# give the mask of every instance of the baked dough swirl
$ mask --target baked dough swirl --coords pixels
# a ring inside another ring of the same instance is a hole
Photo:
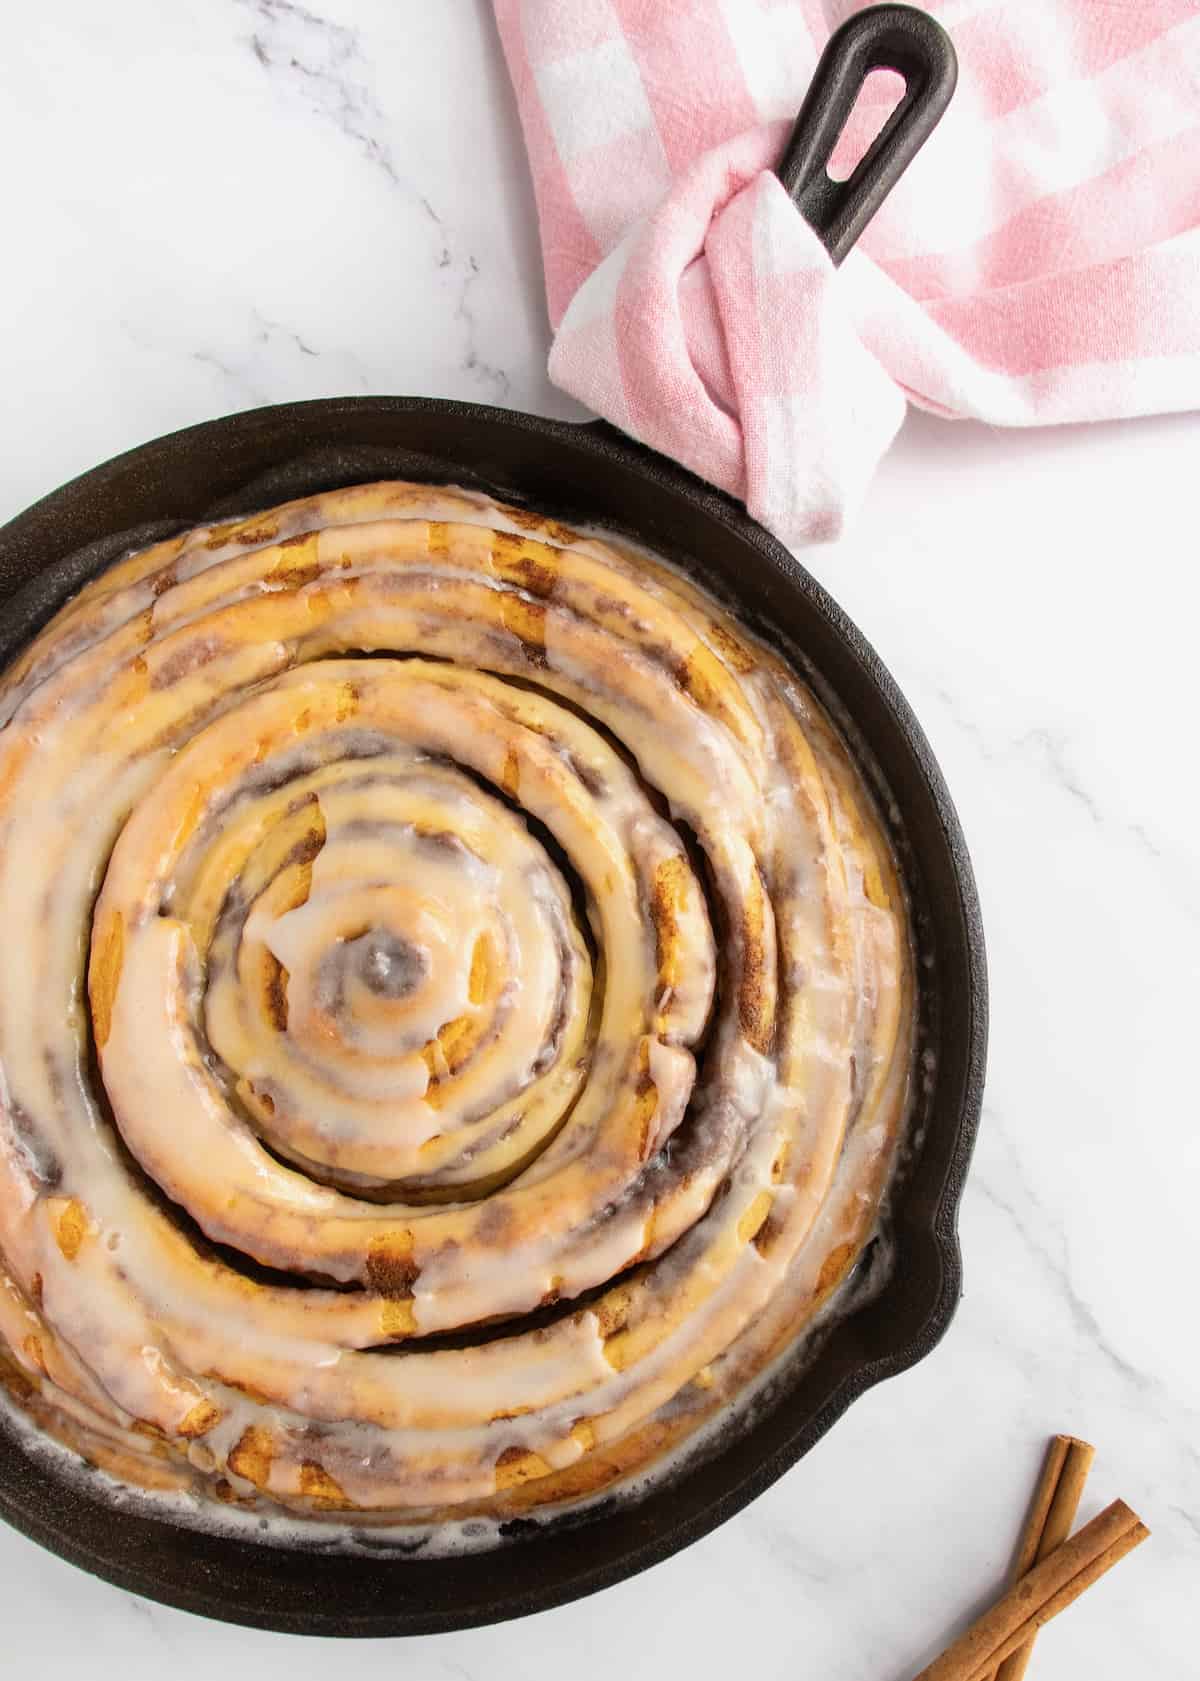
[[[802,682],[695,587],[653,558],[469,492],[384,482],[316,496],[232,525],[202,528],[128,557],[86,586],[27,648],[0,685],[0,917],[7,953],[0,1005],[0,1367],[14,1396],[41,1427],[126,1481],[353,1524],[416,1524],[560,1509],[650,1468],[745,1391],[850,1273],[874,1230],[902,1132],[912,1062],[913,980],[905,901],[880,824],[846,747]]]

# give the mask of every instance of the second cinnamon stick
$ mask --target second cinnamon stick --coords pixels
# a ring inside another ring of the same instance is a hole
[[[1065,1541],[1071,1532],[1083,1490],[1094,1456],[1094,1447],[1080,1439],[1059,1434],[1050,1443],[1014,1563],[1013,1582],[1017,1582],[1037,1563]],[[994,1681],[1022,1681],[1033,1651],[1034,1642],[1032,1638],[1009,1655],[993,1673]]]
[[[1042,1625],[1060,1612],[1114,1563],[1150,1533],[1126,1504],[1118,1500],[1037,1564],[940,1657],[919,1674],[915,1681],[983,1681],[993,1668],[1030,1639]]]

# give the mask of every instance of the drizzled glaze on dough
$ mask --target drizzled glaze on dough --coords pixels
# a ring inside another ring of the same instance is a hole
[[[386,483],[333,493],[134,554],[81,591],[8,672],[0,698],[0,905],[15,984],[0,989],[0,1370],[34,1422],[128,1482],[353,1525],[456,1523],[562,1508],[655,1467],[746,1391],[845,1279],[873,1230],[902,1129],[914,1009],[905,905],[878,822],[843,745],[800,682],[695,589],[649,558],[465,492]]]

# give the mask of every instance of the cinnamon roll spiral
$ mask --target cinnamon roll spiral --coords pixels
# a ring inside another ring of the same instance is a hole
[[[36,1424],[126,1481],[347,1524],[418,1524],[564,1508],[651,1467],[747,1391],[850,1273],[875,1227],[902,1131],[912,1061],[914,989],[905,901],[881,826],[846,747],[798,676],[663,562],[469,492],[388,482],[320,495],[230,526],[202,528],[128,557],[84,588],[28,647],[0,684],[0,918],[8,954],[0,996],[0,1374]]]

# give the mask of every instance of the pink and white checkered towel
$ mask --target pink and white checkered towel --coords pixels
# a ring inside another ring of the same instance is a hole
[[[838,272],[772,172],[826,39],[859,5],[829,0],[494,0],[532,164],[554,338],[549,370],[554,381],[615,424],[746,501],[749,511],[792,544],[836,536],[901,423],[906,399],[942,415],[1020,426],[1200,408],[1200,0],[925,0],[954,39],[961,71],[948,114]],[[896,79],[880,72],[869,78],[838,151],[857,156],[895,100]]]

